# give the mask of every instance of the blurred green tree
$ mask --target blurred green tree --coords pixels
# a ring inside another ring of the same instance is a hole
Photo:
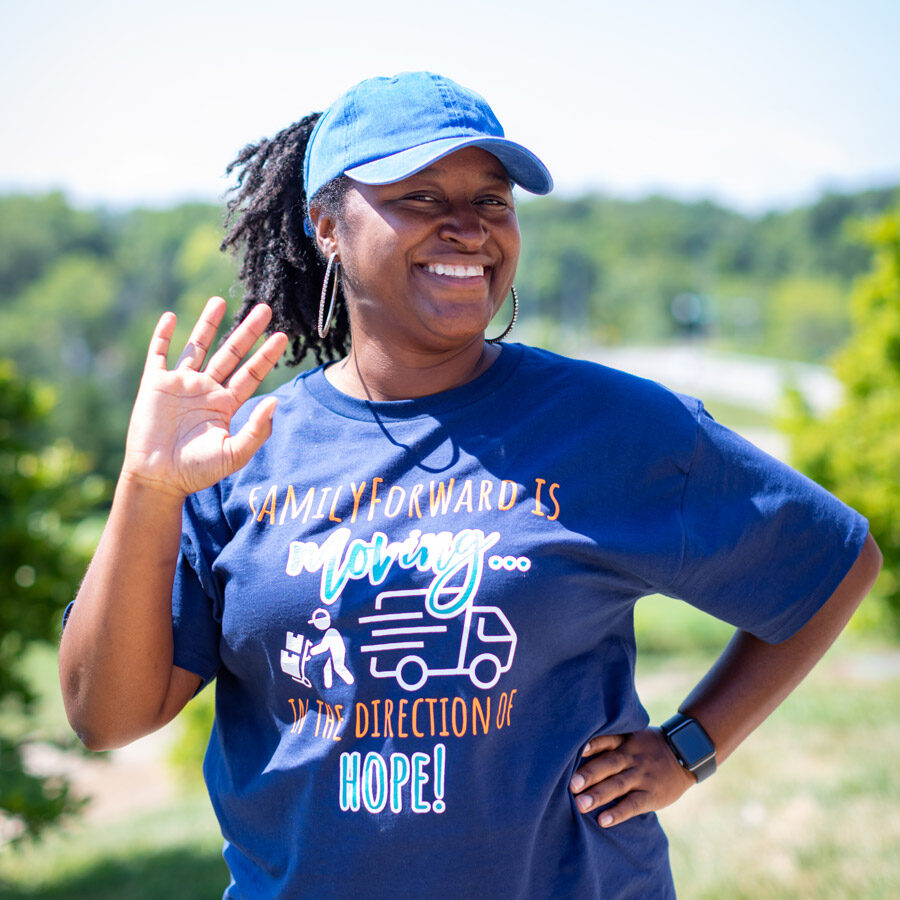
[[[0,597],[0,817],[7,831],[17,838],[37,836],[45,827],[79,807],[65,779],[36,775],[27,768],[27,746],[52,737],[35,733],[33,715],[37,697],[21,671],[22,658],[35,642],[54,642],[58,636],[62,612],[85,568],[87,555],[74,538],[75,526],[104,493],[104,483],[97,477],[85,476],[85,462],[65,439],[46,442],[45,424],[53,402],[52,392],[21,379],[11,362],[0,360],[0,582],[4,585]]]
[[[14,296],[26,286],[43,275],[47,267],[62,255],[71,253],[102,256],[108,254],[112,245],[113,237],[108,218],[97,212],[79,211],[72,208],[61,193],[55,192],[41,196],[11,195],[0,197],[0,304]]]
[[[852,336],[835,360],[835,370],[845,389],[844,401],[832,414],[817,421],[794,395],[791,422],[793,461],[797,466],[869,518],[871,529],[883,552],[886,566],[875,592],[884,599],[885,618],[896,635],[900,635],[900,206],[859,228],[860,233],[875,251],[871,270],[857,281],[851,301]]]
[[[822,363],[847,340],[850,330],[848,291],[836,278],[817,275],[789,275],[780,279],[771,289],[764,315],[767,326],[767,352],[780,358],[796,358]]]

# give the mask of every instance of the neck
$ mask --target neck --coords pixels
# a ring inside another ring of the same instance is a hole
[[[486,343],[481,335],[470,343],[443,354],[423,354],[409,353],[402,355],[385,352],[384,348],[368,344],[358,347],[354,344],[349,355],[326,369],[326,376],[331,384],[344,393],[354,397],[378,402],[418,398],[447,391],[472,381],[486,371],[499,355],[499,347]]]

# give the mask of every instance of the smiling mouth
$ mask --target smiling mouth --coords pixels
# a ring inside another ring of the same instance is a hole
[[[484,266],[480,265],[452,265],[439,263],[423,266],[426,272],[437,275],[455,278],[461,278],[482,277],[484,274]]]

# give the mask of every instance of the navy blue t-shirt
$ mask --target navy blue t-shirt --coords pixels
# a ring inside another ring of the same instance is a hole
[[[595,734],[632,732],[649,724],[634,687],[633,607],[638,598],[655,591],[678,597],[772,643],[790,637],[826,601],[857,557],[867,533],[865,520],[813,483],[715,423],[697,402],[622,372],[508,344],[485,374],[456,390],[403,402],[364,402],[339,393],[316,368],[279,389],[273,435],[246,468],[188,500],[174,598],[175,663],[216,684],[216,721],[204,768],[234,881],[225,897],[395,898],[662,898],[674,896],[665,838],[653,814],[605,830],[576,809],[568,785],[585,743]]]

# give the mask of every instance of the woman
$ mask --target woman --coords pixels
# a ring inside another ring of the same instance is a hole
[[[483,98],[437,75],[410,73],[361,83],[328,109],[245,151],[226,245],[242,247],[246,302],[224,346],[209,355],[226,304],[210,300],[174,370],[165,365],[175,317],[165,313],[153,335],[109,522],[69,618],[61,647],[61,676],[71,723],[90,748],[119,746],[168,722],[202,685],[216,678],[216,721],[204,769],[233,879],[225,897],[671,897],[666,841],[653,814],[713,771],[803,677],[834,639],[875,579],[881,559],[864,520],[821,489],[714,423],[697,403],[625,374],[529,348],[484,339],[489,323],[511,292],[520,246],[512,186],[543,194],[553,186],[544,165],[526,149],[507,140]],[[663,727],[652,729],[635,693],[632,611],[636,598],[656,590],[677,596],[733,623],[739,629],[719,661]],[[295,362],[310,352],[339,361],[305,372],[267,398],[248,400],[291,340]]]

